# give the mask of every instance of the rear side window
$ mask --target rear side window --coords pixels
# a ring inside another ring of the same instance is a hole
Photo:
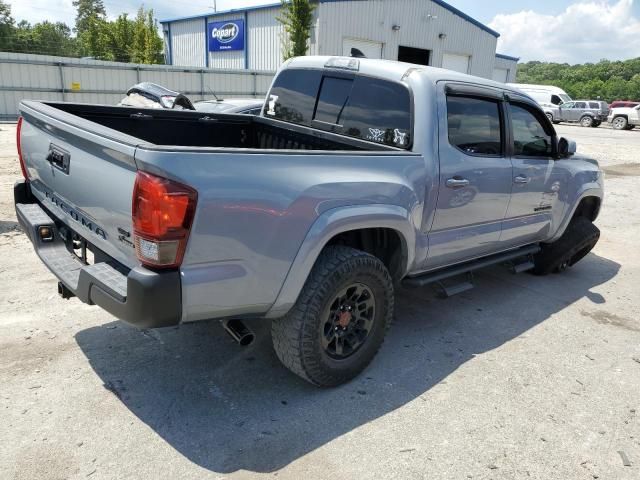
[[[586,103],[584,102],[575,102],[575,108],[587,108]]]
[[[498,102],[493,100],[458,96],[447,96],[447,105],[448,136],[450,144],[468,154],[479,155],[498,156],[502,154],[502,135],[500,110]]]
[[[509,105],[513,130],[514,152],[514,156],[537,157],[542,157],[547,158],[553,156],[552,143],[552,137],[550,132],[546,131],[539,118],[531,111],[523,106],[511,104]]]
[[[597,102],[590,102],[589,105],[591,109],[600,109],[600,104]]]
[[[412,125],[411,100],[408,88],[402,84],[362,76],[355,79],[349,100],[342,115],[343,132],[347,135],[406,149],[410,148],[412,141],[411,131]]]
[[[265,116],[378,143],[406,149],[411,148],[412,138],[412,118],[411,97],[408,89],[404,84],[358,75],[333,73],[316,70],[298,70],[292,69],[283,71],[276,80],[269,96],[265,110]]]

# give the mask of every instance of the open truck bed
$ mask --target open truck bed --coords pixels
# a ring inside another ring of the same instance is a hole
[[[74,123],[81,119],[87,120],[155,145],[168,145],[197,147],[267,149],[364,151],[397,150],[393,147],[341,136],[268,118],[247,115],[229,114],[216,114],[184,110],[146,109],[100,105],[54,102],[39,104],[68,114],[73,117],[65,116],[65,120]],[[83,127],[88,129],[88,123],[82,122]],[[25,101],[26,106],[34,103]]]

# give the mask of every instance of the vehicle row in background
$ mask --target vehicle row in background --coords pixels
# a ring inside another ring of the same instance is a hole
[[[572,100],[570,96],[563,90],[555,86],[524,84],[507,84],[510,86],[518,89],[526,93],[534,99],[542,108],[549,120],[556,124],[561,122],[578,123],[582,126],[587,127],[598,127],[602,122],[606,121],[609,113],[609,106],[606,102],[599,100]]]

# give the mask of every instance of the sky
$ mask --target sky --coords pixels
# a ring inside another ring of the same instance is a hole
[[[574,63],[595,62],[603,58],[617,60],[640,57],[640,0],[448,0],[448,3],[499,32],[498,52],[520,57],[522,61],[536,60]],[[153,8],[157,18],[161,20],[176,17],[201,14],[212,10],[215,2],[218,11],[255,5],[278,3],[273,0],[190,0],[184,3],[173,0],[146,0],[145,8]],[[14,18],[19,21],[24,19],[32,23],[44,20],[64,22],[71,26],[74,22],[75,12],[71,0],[9,0]],[[124,12],[134,15],[141,2],[137,0],[104,0],[108,15],[111,19]]]

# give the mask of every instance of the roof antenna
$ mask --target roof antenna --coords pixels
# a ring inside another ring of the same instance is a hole
[[[213,90],[209,87],[207,87],[208,91],[213,95],[217,102],[222,102],[223,100],[223,99],[218,97]]]

